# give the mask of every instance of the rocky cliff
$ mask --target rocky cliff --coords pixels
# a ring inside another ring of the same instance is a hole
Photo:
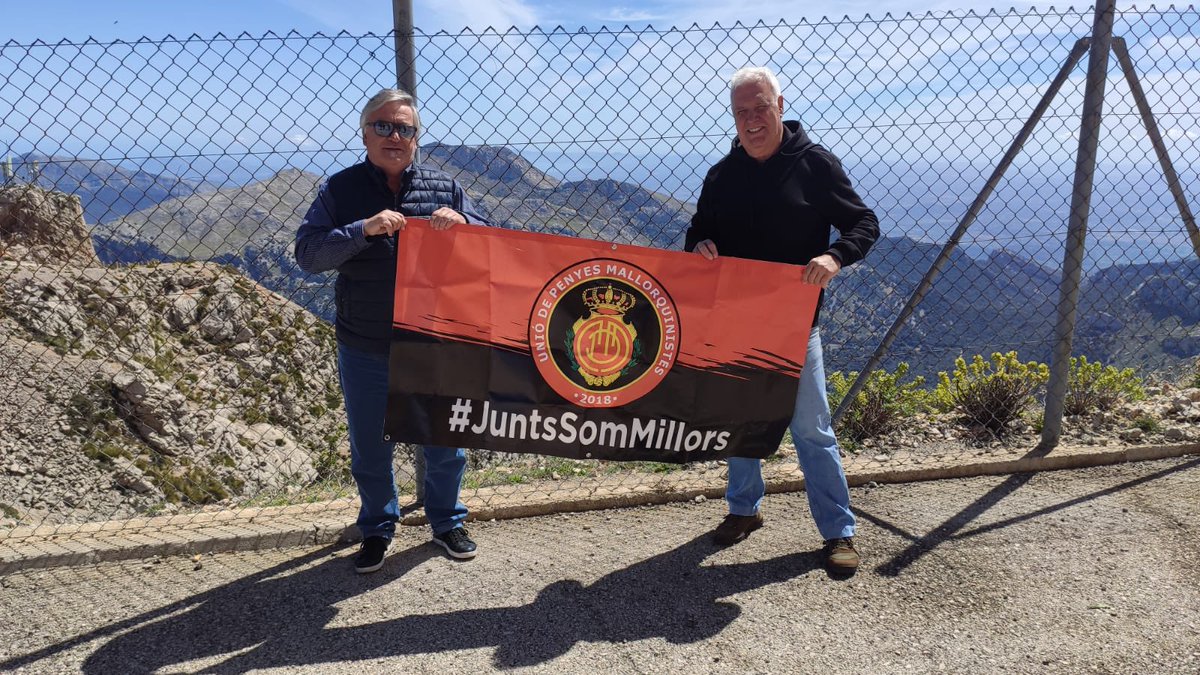
[[[0,518],[39,522],[118,517],[286,491],[327,478],[344,479],[346,447],[331,328],[308,312],[227,267],[209,263],[172,263],[106,267],[97,261],[76,199],[23,184],[0,190],[0,391],[0,415],[4,428],[0,443]]]
[[[0,254],[40,262],[60,261],[76,265],[88,265],[97,263],[97,256],[83,218],[81,202],[78,196],[44,190],[22,183],[0,186]]]

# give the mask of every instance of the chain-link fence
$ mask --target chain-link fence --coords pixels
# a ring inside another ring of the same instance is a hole
[[[234,509],[353,496],[332,336],[332,279],[301,272],[291,253],[295,229],[321,178],[362,158],[358,111],[372,92],[396,84],[394,36],[288,35],[0,45],[0,142],[5,156],[0,202],[0,457],[0,506],[4,527],[111,519],[199,508]],[[859,192],[878,213],[884,235],[866,259],[835,279],[821,321],[835,406],[988,184],[994,187],[882,357],[881,366],[839,421],[849,469],[968,459],[981,451],[1036,444],[1054,328],[1086,77],[1071,50],[1091,33],[1092,13],[1048,10],[699,28],[415,34],[424,162],[454,174],[495,225],[672,248],[680,248],[705,171],[730,148],[727,77],[743,65],[768,65],[780,74],[787,113],[840,158]],[[1074,367],[1066,439],[1079,443],[1194,439],[1200,408],[1171,384],[1193,384],[1200,345],[1200,263],[1121,64],[1110,62],[1073,353],[1088,359]],[[1191,8],[1119,12],[1115,22],[1187,203],[1195,204],[1200,140],[1200,13]],[[724,467],[596,463],[475,451],[464,489],[468,501],[523,499],[721,478]],[[1003,174],[993,175],[1061,71],[1066,77]],[[401,489],[413,493],[411,451],[397,455]]]

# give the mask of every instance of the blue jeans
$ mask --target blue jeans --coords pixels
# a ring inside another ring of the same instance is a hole
[[[350,348],[338,342],[339,377],[344,396],[350,437],[351,469],[361,500],[357,525],[363,537],[379,536],[391,540],[400,516],[392,462],[395,444],[383,441],[384,425],[388,391],[388,356]],[[424,509],[434,533],[440,534],[460,526],[467,517],[467,508],[459,499],[459,491],[466,467],[466,455],[464,449],[424,445],[421,449],[426,461]]]
[[[805,479],[805,488],[812,515],[823,539],[850,537],[855,533],[855,517],[850,509],[848,488],[832,424],[831,414],[826,393],[821,340],[818,327],[813,327],[809,340],[805,364],[800,376],[794,412],[790,425],[799,463]],[[753,515],[758,512],[765,494],[760,459],[729,457],[728,462],[728,481],[726,497],[730,513],[745,516]]]

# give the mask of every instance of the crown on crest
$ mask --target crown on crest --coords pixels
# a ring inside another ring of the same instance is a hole
[[[623,314],[635,305],[636,299],[633,295],[609,286],[603,288],[596,286],[585,290],[583,294],[583,303],[592,310],[602,313],[618,313]]]

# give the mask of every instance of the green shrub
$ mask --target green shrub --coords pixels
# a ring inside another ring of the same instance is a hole
[[[118,416],[111,383],[98,379],[89,383],[87,389],[73,395],[66,406],[65,413],[71,432],[81,439],[80,449],[85,456],[92,460],[103,463],[110,463],[119,458],[132,458],[139,443],[130,433],[124,421]]]
[[[853,402],[838,421],[837,433],[853,446],[868,438],[889,433],[899,428],[905,419],[928,411],[930,407],[929,394],[923,388],[925,378],[918,376],[906,383],[902,382],[909,369],[908,363],[899,363],[893,374],[883,369],[872,371]],[[837,370],[828,377],[828,388],[831,410],[841,404],[859,373],[853,372],[846,375]]]
[[[326,408],[336,411],[342,407],[342,394],[339,388],[335,387],[329,387],[324,391],[325,403]]]
[[[1005,435],[1024,410],[1033,402],[1034,394],[1049,378],[1049,366],[1036,362],[1021,363],[1015,351],[1004,354],[993,353],[989,362],[976,354],[969,365],[963,357],[956,358],[954,374],[939,372],[939,384],[933,393],[937,406],[946,411],[956,410],[961,413],[969,424],[982,427],[996,437]]]
[[[178,466],[167,457],[155,458],[154,463],[143,463],[139,465],[147,475],[152,483],[160,489],[168,502],[192,505],[202,505],[220,501],[230,497],[231,493],[240,494],[244,486],[244,481],[232,477],[224,481],[209,469],[204,467],[189,465],[187,459],[183,461],[184,466]]]
[[[132,455],[129,450],[124,447],[114,444],[105,439],[97,441],[92,440],[86,441],[81,445],[81,449],[87,458],[104,463],[110,463],[119,458],[130,458]]]
[[[97,429],[107,429],[118,424],[119,422],[109,384],[97,379],[90,382],[85,391],[74,393],[65,409],[68,422],[72,431],[82,436],[93,436]]]
[[[1147,433],[1157,433],[1162,431],[1162,425],[1156,418],[1149,416],[1138,416],[1133,421],[1133,426]]]
[[[345,438],[347,431],[345,423],[339,425],[338,430],[326,434],[321,445],[317,447],[314,459],[314,467],[317,472],[317,480],[323,482],[336,482],[340,484],[348,483],[352,478],[348,456],[342,454],[339,449],[343,438]]]
[[[1125,400],[1134,401],[1143,399],[1145,395],[1141,381],[1132,368],[1120,370],[1112,366],[1104,366],[1098,362],[1089,363],[1085,356],[1071,358],[1067,393],[1064,405],[1065,415],[1079,415],[1110,407],[1119,401]]]

